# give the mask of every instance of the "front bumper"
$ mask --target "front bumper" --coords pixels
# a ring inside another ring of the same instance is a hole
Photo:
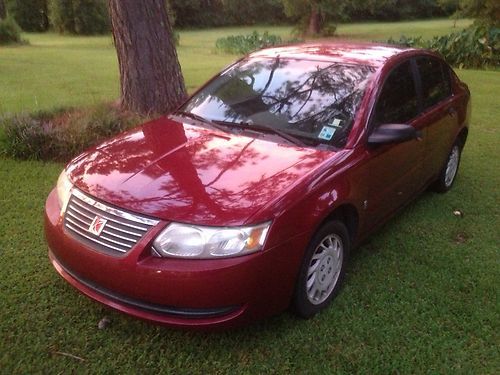
[[[150,256],[150,244],[167,223],[161,223],[152,229],[124,256],[112,256],[96,251],[75,239],[64,230],[54,189],[47,198],[45,216],[45,230],[51,262],[59,274],[78,290],[89,297],[108,306],[130,315],[157,323],[179,327],[228,327],[238,325],[280,312],[288,306],[293,290],[301,259],[307,240],[306,236],[298,236],[279,246],[246,256],[212,260],[194,260],[158,258]]]

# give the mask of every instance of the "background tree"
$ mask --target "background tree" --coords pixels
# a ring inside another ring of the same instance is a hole
[[[283,0],[284,8],[286,15],[290,17],[294,17],[299,19],[299,31],[308,36],[318,35],[329,17],[333,15],[334,7],[339,5],[339,0]]]
[[[469,17],[475,18],[478,23],[485,24],[489,26],[500,26],[500,0],[460,0],[461,15]]]
[[[2,20],[6,18],[6,9],[5,5],[4,0],[0,0],[0,20]]]
[[[80,34],[88,35],[89,34],[101,34],[109,32],[110,26],[107,4],[106,0],[49,0],[49,9],[50,21],[53,27],[61,33]],[[26,0],[19,0],[24,2]]]
[[[225,16],[225,20],[233,24],[239,25],[252,24],[260,24],[264,23],[269,24],[281,24],[287,21],[289,22],[284,12],[283,2],[280,0],[255,0],[251,1],[245,0],[222,0],[223,10]]]
[[[168,9],[173,11],[175,15],[176,26],[181,27],[194,27],[198,28],[212,26],[220,26],[228,23],[227,22],[223,9],[222,0],[166,0],[168,5]]]
[[[48,5],[47,0],[7,0],[7,8],[9,13],[23,30],[33,32],[45,31],[49,28],[48,11]]]
[[[176,52],[172,29],[164,0],[109,0],[109,5],[113,35],[118,57],[121,87],[121,107],[142,114],[165,113],[177,107],[186,96],[184,81]]]

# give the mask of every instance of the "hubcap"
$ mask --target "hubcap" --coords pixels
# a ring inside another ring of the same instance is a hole
[[[450,187],[453,182],[457,172],[459,159],[459,150],[458,146],[455,145],[452,150],[451,154],[450,154],[445,173],[445,183],[446,187]]]
[[[321,304],[330,296],[338,281],[342,265],[343,251],[343,246],[341,238],[335,234],[330,234],[324,238],[316,248],[312,257],[308,268],[306,286],[308,299],[313,305]]]

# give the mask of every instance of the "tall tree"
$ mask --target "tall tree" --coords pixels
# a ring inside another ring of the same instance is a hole
[[[168,17],[164,0],[109,0],[109,5],[113,35],[118,57],[121,87],[121,107],[142,114],[165,113],[177,107],[186,96],[186,91],[182,74],[175,47],[172,28]]]
[[[6,18],[6,9],[4,0],[0,0],[0,20],[2,20]]]
[[[326,24],[326,21],[338,14],[342,0],[282,0],[284,7],[286,16],[301,20],[300,21],[299,28],[303,33],[305,35],[311,36],[318,35]]]

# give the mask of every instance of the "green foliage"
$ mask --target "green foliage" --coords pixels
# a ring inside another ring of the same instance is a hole
[[[277,35],[269,34],[266,30],[262,35],[257,31],[253,31],[252,34],[246,35],[231,35],[217,39],[215,45],[218,52],[242,55],[247,54],[253,51],[263,48],[282,44],[283,42],[282,38]],[[289,43],[299,41],[298,39],[295,39],[286,41]]]
[[[16,21],[21,28],[26,31],[33,32],[45,31],[49,28],[48,13],[48,7],[47,0],[10,0],[6,2],[9,13]]]
[[[410,38],[403,35],[399,40],[389,39],[388,43],[404,45],[410,47],[414,47],[427,48],[439,53],[452,65],[462,68],[477,68],[500,67],[500,29],[493,27],[489,28],[483,25],[474,25],[459,32],[453,33],[447,35],[435,37],[429,40],[424,40],[420,37]]]
[[[465,30],[448,35],[434,38],[429,42],[429,48],[440,53],[450,64],[464,68],[480,68],[493,67],[500,68],[500,28],[490,28],[483,26],[474,26]]]
[[[190,27],[199,28],[211,26],[220,26],[228,23],[227,22],[225,15],[222,11],[222,4],[220,0],[168,0],[168,7],[174,15],[175,19],[175,25],[178,27]]]
[[[478,24],[484,24],[486,25],[500,27],[500,1],[496,0],[458,0],[460,1],[459,5],[461,9],[460,12],[462,16],[468,17],[472,17],[476,19]]]
[[[242,25],[259,24],[280,24],[288,21],[284,12],[284,8],[282,0],[256,0],[252,1],[244,0],[222,0],[223,10],[228,24]]]
[[[283,2],[286,15],[297,22],[299,31],[304,32],[309,25],[312,9],[316,7],[320,15],[319,21],[321,29],[327,26],[330,22],[361,20],[390,20],[413,19],[435,17],[452,14],[451,10],[443,8],[438,2],[442,0],[417,0],[413,1],[401,0],[294,0],[282,0]],[[320,29],[320,35],[323,34]]]
[[[21,30],[19,26],[13,18],[10,16],[0,21],[0,45],[10,44],[15,43],[22,43],[21,34]]]
[[[2,149],[0,153],[10,157],[21,159],[48,160],[68,160],[93,145],[103,140],[123,131],[141,121],[137,116],[125,113],[108,105],[99,105],[82,110],[69,110],[59,109],[31,114],[23,113],[1,119],[0,124],[4,134]]]
[[[101,34],[109,32],[110,28],[110,22],[106,0],[49,0],[49,12],[51,24],[58,32],[63,33],[86,35],[95,34]]]

